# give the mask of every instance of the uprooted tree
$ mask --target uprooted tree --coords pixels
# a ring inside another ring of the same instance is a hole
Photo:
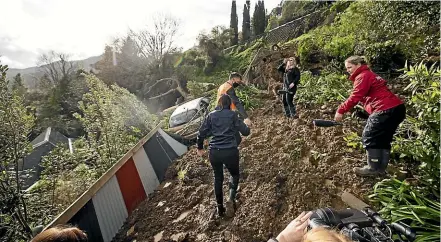
[[[160,14],[153,17],[152,25],[140,30],[130,30],[128,36],[116,40],[112,46],[106,46],[105,52],[103,58],[95,65],[98,71],[97,76],[102,80],[109,85],[116,84],[127,89],[146,102],[151,112],[156,112],[174,105],[178,99],[180,100],[186,96],[186,78],[179,72],[175,66],[176,61],[179,59],[180,51],[175,42],[178,36],[179,24],[178,20],[169,15]]]
[[[150,111],[155,113],[162,110],[180,103],[183,99],[187,97],[187,94],[180,85],[176,79],[169,78],[165,78],[156,81],[153,85],[151,85],[146,95],[149,97],[147,103],[147,105]]]

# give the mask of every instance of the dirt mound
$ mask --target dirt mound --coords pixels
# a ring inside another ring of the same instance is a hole
[[[308,110],[298,107],[301,118],[294,120],[283,119],[281,105],[268,101],[264,107],[251,113],[254,123],[251,135],[245,138],[241,146],[241,177],[238,195],[238,208],[234,217],[220,219],[215,216],[215,204],[213,190],[213,175],[209,162],[197,156],[194,148],[172,165],[169,169],[165,180],[157,191],[150,195],[129,218],[122,230],[114,241],[169,241],[265,241],[282,230],[294,217],[304,210],[311,210],[322,207],[344,208],[339,196],[342,191],[347,190],[360,197],[371,188],[376,180],[357,178],[352,171],[352,167],[360,165],[363,155],[360,151],[349,152],[343,139],[345,133],[355,129],[356,123],[349,123],[342,127],[319,129],[312,126],[312,118],[331,118],[331,114],[325,110]],[[228,190],[227,182],[229,175],[225,170],[224,190],[226,199]]]

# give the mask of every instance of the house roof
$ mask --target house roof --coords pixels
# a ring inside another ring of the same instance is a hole
[[[49,143],[55,146],[59,143],[63,143],[68,144],[69,142],[68,138],[62,134],[55,130],[54,129],[53,131],[51,127],[48,127],[45,132],[43,132],[32,141],[31,143],[34,149],[44,144]]]

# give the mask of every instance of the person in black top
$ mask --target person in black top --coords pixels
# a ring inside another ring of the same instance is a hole
[[[222,186],[224,177],[223,170],[224,165],[232,176],[229,183],[230,191],[229,201],[227,203],[227,213],[233,214],[236,207],[235,199],[239,180],[239,153],[236,135],[238,131],[244,136],[250,135],[250,129],[243,121],[239,119],[237,114],[230,109],[232,101],[228,95],[224,94],[219,98],[218,105],[214,111],[208,114],[198,133],[197,142],[198,150],[197,152],[199,156],[204,156],[203,142],[207,137],[212,137],[209,143],[209,159],[214,172],[214,188],[217,205],[217,211],[219,216],[224,216],[226,211],[223,205],[223,195]]]
[[[293,102],[294,96],[297,90],[297,87],[300,81],[300,72],[296,64],[296,61],[294,57],[289,58],[284,60],[282,64],[278,67],[278,71],[283,73],[283,88],[285,92],[282,97],[284,108],[284,112],[286,117],[291,117],[295,118],[296,110],[295,106]]]

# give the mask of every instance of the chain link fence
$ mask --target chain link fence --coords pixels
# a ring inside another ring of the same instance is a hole
[[[327,17],[323,10],[318,10],[286,23],[270,30],[261,35],[253,37],[245,43],[241,44],[246,46],[258,39],[262,39],[263,43],[270,45],[276,44],[281,42],[285,42],[295,38],[299,36],[324,22]],[[224,54],[228,54],[233,52],[237,48],[242,45],[235,45],[225,49],[223,51]]]

